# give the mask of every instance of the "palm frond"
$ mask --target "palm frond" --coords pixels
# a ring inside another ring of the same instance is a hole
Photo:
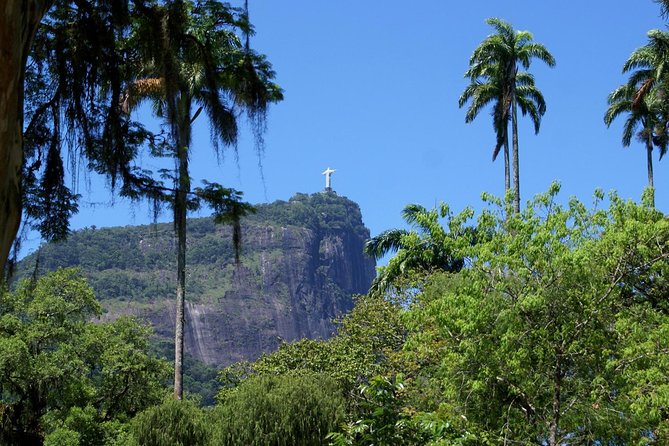
[[[516,93],[517,97],[527,101],[531,101],[535,106],[537,111],[540,115],[544,115],[546,111],[546,103],[542,93],[537,88],[533,86],[521,86],[516,89]]]
[[[154,78],[137,79],[130,83],[124,92],[120,100],[120,107],[123,112],[128,114],[138,106],[145,100],[159,101],[165,97],[165,79],[160,77]]]
[[[648,46],[644,46],[636,49],[630,56],[626,61],[623,66],[622,72],[626,73],[633,70],[653,68],[655,56],[652,49],[652,48]]]
[[[468,85],[460,96],[458,100],[458,105],[460,109],[476,94],[477,89],[481,82],[475,81]]]
[[[607,110],[603,119],[608,128],[616,118],[622,114],[631,112],[631,101],[619,101],[611,104]]]
[[[640,121],[639,117],[632,114],[627,119],[623,127],[622,143],[624,147],[630,146],[633,137],[639,125]]]
[[[665,18],[669,17],[669,0],[653,0],[653,1],[661,6],[661,15]]]
[[[519,71],[516,75],[516,85],[517,87],[526,86],[535,86],[535,80],[534,76],[530,73],[525,71]]]
[[[507,22],[501,19],[495,17],[486,19],[486,23],[494,28],[499,35],[505,40],[509,41],[513,39],[514,35],[514,31],[512,26]]]
[[[534,126],[535,134],[538,134],[540,128],[541,118],[542,114],[538,108],[536,103],[531,99],[527,97],[523,96],[518,96],[517,100],[523,116],[529,115],[532,121]]]
[[[469,61],[470,65],[477,63],[489,64],[498,61],[500,57],[505,55],[508,57],[512,51],[512,50],[504,40],[497,35],[492,35],[485,39],[474,51]]]
[[[638,89],[640,85],[645,83],[656,78],[656,74],[654,68],[649,68],[645,69],[638,69],[630,74],[627,84],[628,87],[634,89]]]
[[[485,107],[492,102],[499,100],[499,89],[494,85],[477,83],[469,86],[465,91],[460,99],[467,99],[461,104],[464,104],[467,100],[471,99],[471,103],[465,115],[465,122],[472,122],[478,115],[481,109]]]
[[[522,62],[523,66],[525,69],[529,68],[530,62],[533,59],[538,59],[545,63],[550,67],[554,67],[556,63],[555,59],[551,53],[547,49],[544,45],[534,42],[528,42],[518,48],[518,57]]]
[[[402,216],[407,223],[412,224],[416,223],[417,220],[421,214],[427,213],[427,210],[423,206],[416,204],[410,204],[404,207],[402,212]]]
[[[377,236],[372,238],[365,243],[363,249],[364,253],[377,259],[378,259],[389,253],[397,251],[402,248],[402,238],[407,234],[407,230],[395,229],[391,229],[383,232]]]

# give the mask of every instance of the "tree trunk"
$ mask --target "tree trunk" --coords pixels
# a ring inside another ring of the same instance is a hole
[[[190,142],[190,99],[187,94],[182,92],[178,113],[179,125],[177,152],[178,174],[178,183],[174,206],[175,214],[175,229],[177,237],[177,279],[176,302],[175,346],[174,389],[174,398],[180,400],[183,395],[183,374],[185,307],[186,270],[187,201],[190,190],[190,181],[188,165],[188,149]]]
[[[651,204],[654,208],[655,204],[655,197],[653,171],[652,150],[653,148],[652,135],[647,138],[646,144],[647,156],[648,185],[649,190],[650,188],[650,194]]]
[[[175,348],[174,387],[174,397],[181,400],[183,393],[183,360],[184,338],[185,288],[186,244],[186,203],[187,199],[186,192],[186,187],[181,179],[185,169],[187,173],[187,147],[178,147],[178,153],[179,175],[179,184],[177,188],[175,203],[175,229],[177,237],[177,278],[176,301]]]
[[[554,386],[551,421],[549,427],[549,446],[558,446],[559,425],[561,410],[561,382],[562,378],[561,359],[561,352],[557,350],[556,354],[554,376]]]
[[[520,211],[520,196],[519,173],[518,133],[517,120],[517,104],[515,92],[515,79],[512,88],[512,122],[513,164],[514,197],[514,211],[517,215]]]
[[[509,149],[508,126],[508,120],[507,123],[504,138],[504,155],[505,173],[504,171],[505,177],[505,196],[509,192],[511,188],[510,169]]]
[[[24,71],[27,59],[35,32],[39,23],[53,1],[39,0],[4,0],[0,17],[0,188],[0,282],[3,277],[10,251],[19,228],[22,211],[21,177],[24,158],[22,137],[23,121]]]

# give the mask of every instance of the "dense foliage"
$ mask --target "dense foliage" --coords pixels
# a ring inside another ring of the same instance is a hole
[[[290,343],[283,343],[277,351],[263,355],[253,363],[237,363],[223,369],[220,374],[222,388],[219,394],[219,399],[224,400],[228,394],[247,378],[253,376],[274,376],[296,371],[322,373],[335,379],[342,394],[346,397],[349,408],[356,406],[359,401],[358,386],[366,382],[367,378],[387,371],[404,342],[407,330],[400,318],[398,306],[379,296],[360,296],[352,312],[344,316],[339,323],[337,335],[329,340],[302,340]]]
[[[299,373],[260,376],[249,378],[232,391],[225,394],[211,418],[213,426],[213,444],[235,446],[315,446],[327,444],[325,438],[328,433],[335,430],[344,417],[344,400],[335,381],[327,375],[303,371]]]
[[[22,445],[40,444],[44,437],[51,444],[59,444],[61,438],[78,439],[84,444],[106,444],[124,430],[119,426],[140,411],[160,401],[164,395],[163,384],[169,370],[168,364],[148,354],[149,329],[128,318],[122,318],[113,323],[95,324],[89,320],[100,313],[100,307],[84,279],[72,270],[62,270],[35,281],[24,281],[13,294],[5,291],[0,294],[0,401],[1,422],[0,437],[3,444]]]
[[[190,401],[183,401],[168,399],[161,404],[150,408],[136,417],[132,423],[132,434],[130,445],[145,446],[205,446],[209,440],[209,430],[205,423],[204,415],[200,409]]]
[[[557,186],[535,200],[519,218],[508,218],[489,210],[480,215],[476,226],[479,242],[462,250],[468,264],[460,273],[435,276],[408,315],[415,331],[405,347],[416,354],[433,356],[437,344],[439,360],[425,377],[439,380],[439,414],[468,432],[476,432],[496,445],[504,441],[523,442],[544,441],[549,445],[601,443],[610,444],[665,443],[666,416],[663,402],[666,372],[669,362],[666,333],[669,322],[665,311],[656,304],[667,296],[663,278],[668,274],[669,221],[647,204],[637,205],[611,196],[609,209],[588,211],[584,205],[572,199],[566,207],[556,201]]]

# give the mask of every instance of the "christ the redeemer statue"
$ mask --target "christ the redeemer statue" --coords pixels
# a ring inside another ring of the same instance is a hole
[[[322,174],[325,175],[325,191],[329,191],[328,192],[332,190],[331,185],[331,176],[336,170],[328,167]]]

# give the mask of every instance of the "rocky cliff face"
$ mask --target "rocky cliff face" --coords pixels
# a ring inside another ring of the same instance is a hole
[[[258,206],[258,213],[243,223],[243,243],[241,264],[235,265],[229,227],[216,225],[209,219],[189,220],[187,275],[186,352],[209,364],[219,366],[243,359],[255,360],[262,352],[274,350],[281,340],[329,337],[335,328],[331,320],[352,309],[352,295],[366,292],[375,274],[374,261],[361,252],[369,233],[362,222],[359,206],[331,192],[311,195],[298,194],[289,201]],[[101,229],[88,229],[74,233],[66,243],[44,246],[39,253],[40,270],[49,270],[64,266],[80,266],[89,279],[106,310],[104,319],[113,319],[122,314],[136,315],[149,321],[155,328],[159,340],[166,348],[173,343],[174,317],[174,237],[170,225]],[[34,254],[23,262],[22,270],[27,271],[37,258]]]

